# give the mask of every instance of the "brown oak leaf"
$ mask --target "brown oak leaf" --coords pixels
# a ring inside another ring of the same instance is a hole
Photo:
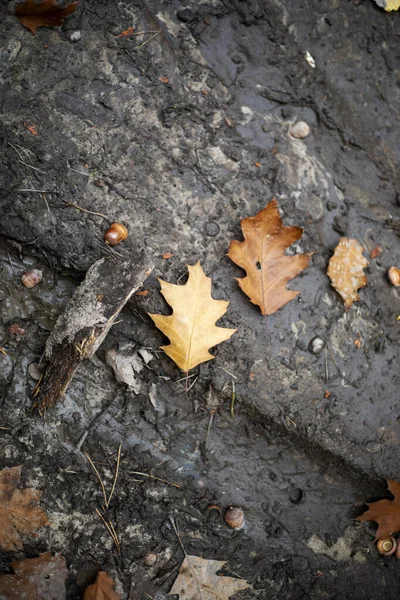
[[[369,261],[363,256],[363,248],[356,239],[341,238],[339,243],[336,247],[334,253],[329,262],[327,274],[331,280],[332,285],[341,296],[344,301],[346,311],[350,308],[354,301],[358,301],[360,298],[358,293],[358,289],[366,285],[368,280],[362,269],[369,265]]]
[[[35,34],[37,27],[47,27],[62,26],[64,19],[75,11],[80,1],[70,3],[64,8],[57,5],[56,0],[43,0],[40,2],[35,2],[35,0],[25,0],[25,2],[16,8],[16,15],[22,24],[34,34]]]
[[[392,500],[385,499],[367,504],[368,510],[355,519],[359,521],[374,521],[378,523],[378,528],[376,532],[375,541],[379,539],[386,538],[399,531],[400,531],[400,482],[392,480],[387,480],[388,488],[395,498]]]
[[[216,321],[226,313],[229,302],[224,300],[214,300],[211,295],[211,278],[206,276],[199,262],[193,266],[188,266],[189,276],[186,285],[176,285],[160,280],[162,294],[173,309],[173,314],[169,316],[154,314],[149,314],[157,326],[169,339],[171,343],[167,346],[161,346],[166,354],[172,358],[179,368],[186,372],[201,363],[215,358],[209,353],[210,348],[230,338],[236,330],[219,327],[215,325]]]
[[[277,200],[273,199],[268,205],[253,217],[246,218],[241,221],[241,227],[244,238],[243,243],[236,240],[231,242],[228,253],[230,259],[246,271],[246,277],[237,280],[244,293],[249,297],[251,302],[259,306],[263,315],[271,315],[287,303],[295,298],[300,292],[286,289],[286,284],[307,267],[312,253],[298,254],[294,256],[288,256],[284,254],[285,250],[302,236],[303,229],[293,226],[283,226],[279,213]]]
[[[0,547],[7,551],[13,551],[24,548],[19,534],[27,534],[35,532],[41,527],[50,524],[46,514],[38,505],[42,492],[33,488],[19,489],[15,486],[19,483],[22,466],[15,466],[17,467],[5,468],[0,471]]]
[[[0,576],[0,597],[5,600],[20,600],[24,599],[35,600],[66,600],[65,580],[67,575],[66,559],[60,554],[54,556],[49,552],[41,555],[37,558],[29,559],[25,559],[11,563],[13,569],[15,574]]]
[[[169,594],[178,594],[181,600],[227,600],[238,591],[247,589],[249,585],[245,580],[229,577],[215,575],[226,563],[226,561],[213,560],[191,555],[186,555],[184,560],[180,568],[179,574]]]
[[[97,575],[95,583],[91,585],[89,585],[85,592],[84,596],[84,600],[121,600],[121,596],[114,591],[115,584],[112,578],[105,572],[101,570]]]

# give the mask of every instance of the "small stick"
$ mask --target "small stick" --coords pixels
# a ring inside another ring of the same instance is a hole
[[[180,536],[177,524],[175,519],[170,514],[169,518],[179,542],[180,545],[185,556],[186,558],[187,554]],[[197,579],[195,578],[194,578],[196,582],[197,584]]]
[[[96,474],[97,477],[100,483],[103,494],[104,499],[105,503],[105,507],[107,507],[107,497],[103,482],[97,469],[89,455],[86,453],[84,453],[91,465]]]
[[[325,359],[325,373],[326,383],[330,382],[329,381],[328,361],[327,354],[327,349],[325,345],[324,349]]]
[[[50,190],[39,190],[31,188],[26,188],[28,189],[19,189],[18,192],[29,192],[42,193],[59,194],[59,192]]]
[[[32,169],[40,172],[46,174],[46,172],[25,162],[22,158],[22,157],[18,150],[16,149],[14,145],[9,142],[7,142],[15,151],[18,155],[20,160],[18,161],[20,162],[27,167],[32,168]]]
[[[148,43],[154,39],[161,31],[162,30],[158,30],[154,35],[144,42],[139,46],[138,45],[138,49],[140,49],[146,45]]]
[[[106,508],[108,508],[115,489],[116,484],[118,476],[121,454],[121,447],[122,445],[120,444],[118,449],[117,462],[116,470],[112,487],[108,500],[106,504]]]
[[[217,409],[215,409],[210,412],[210,418],[207,430],[206,438],[205,443],[205,449],[207,449],[209,436],[213,421],[215,413],[217,412]]]
[[[104,517],[101,513],[97,507],[96,511],[99,516],[103,522],[109,533],[118,551],[119,552],[120,552],[119,545],[119,541],[115,534],[110,526],[111,524],[110,520],[108,524],[106,520]]]
[[[109,524],[114,534],[116,542],[116,544],[118,552],[120,552],[120,542],[114,526],[111,520],[108,520]]]
[[[49,213],[51,212],[47,200],[45,193],[41,193],[42,197],[43,198],[46,205],[47,209]]]
[[[105,215],[101,213],[88,210],[83,208],[72,202],[68,202],[67,205],[75,208],[83,212],[97,216],[107,219],[109,218]]]
[[[166,484],[181,490],[181,486],[175,483],[172,483],[166,480],[157,477],[150,474],[148,474],[140,472],[133,471],[129,471],[129,475],[130,474],[140,475]]]
[[[236,398],[235,382],[232,379],[232,391],[231,402],[230,413],[233,420],[235,416],[234,411],[234,406]]]
[[[222,370],[229,375],[235,379],[237,379],[237,376],[236,376],[224,368],[222,367],[217,367],[217,369],[221,369]]]

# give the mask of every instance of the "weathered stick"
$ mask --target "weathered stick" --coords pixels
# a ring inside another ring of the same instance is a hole
[[[33,391],[34,405],[41,412],[54,405],[66,391],[75,371],[80,363],[94,354],[106,336],[126,302],[149,275],[154,267],[143,251],[133,260],[118,260],[113,257],[101,259],[92,265],[86,275],[85,279],[77,289],[64,312],[60,315],[52,332],[47,341],[44,353],[40,362],[40,368],[43,374]]]

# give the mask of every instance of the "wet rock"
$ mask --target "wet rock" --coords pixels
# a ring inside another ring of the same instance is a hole
[[[80,41],[81,39],[81,33],[78,29],[77,31],[73,31],[69,36],[69,40],[74,43],[76,43]]]
[[[31,288],[35,287],[42,281],[43,275],[42,271],[38,269],[31,269],[24,272],[21,277],[21,282],[25,288]]]
[[[195,19],[197,17],[196,16],[193,10],[189,8],[183,8],[177,11],[177,17],[181,22],[186,23],[191,21]]]
[[[320,354],[323,349],[325,344],[323,339],[318,336],[316,336],[311,340],[309,344],[309,351],[316,355]]]
[[[207,236],[213,237],[217,236],[220,230],[219,226],[215,221],[212,221],[207,223],[206,224],[204,229]]]
[[[296,504],[300,502],[302,500],[303,494],[302,490],[299,488],[293,488],[289,496],[289,500],[294,504]]]
[[[290,128],[289,132],[291,136],[297,139],[302,139],[306,137],[310,134],[310,129],[309,125],[305,122],[304,121],[300,121],[296,123]]]

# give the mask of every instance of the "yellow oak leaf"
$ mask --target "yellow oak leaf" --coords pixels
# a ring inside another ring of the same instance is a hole
[[[189,276],[186,285],[176,285],[160,280],[162,294],[167,302],[173,309],[173,315],[165,316],[157,314],[149,314],[158,328],[168,337],[171,343],[162,347],[166,354],[172,358],[179,368],[186,372],[201,363],[215,358],[209,353],[210,348],[230,338],[237,329],[218,328],[215,324],[218,319],[224,315],[229,305],[228,301],[213,299],[211,295],[211,278],[206,276],[199,262],[193,266],[188,266]]]
[[[235,263],[246,271],[246,277],[237,280],[244,293],[249,297],[251,302],[259,306],[263,315],[271,315],[287,303],[295,298],[300,292],[286,289],[286,284],[308,266],[312,253],[298,254],[294,256],[286,256],[284,250],[302,237],[303,229],[293,226],[283,226],[275,197],[265,208],[261,210],[253,217],[244,218],[240,223],[244,238],[243,242],[233,240],[230,245],[228,255]]]

